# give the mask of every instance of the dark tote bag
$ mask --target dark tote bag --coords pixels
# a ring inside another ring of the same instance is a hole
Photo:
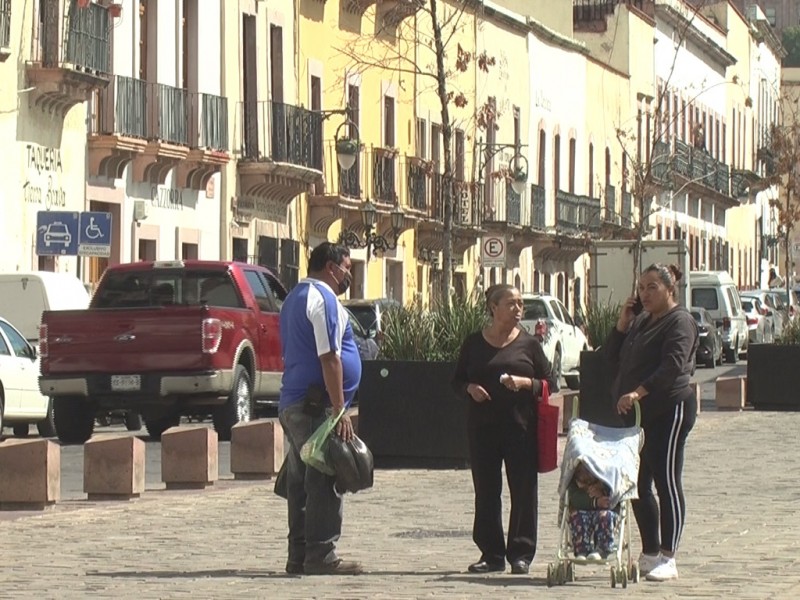
[[[547,381],[542,381],[542,399],[537,403],[538,417],[537,443],[538,449],[538,473],[547,473],[556,469],[558,460],[558,431],[559,407],[549,404],[549,387]]]

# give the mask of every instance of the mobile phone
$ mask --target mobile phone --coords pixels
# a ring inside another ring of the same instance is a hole
[[[640,297],[637,293],[635,302],[632,307],[632,311],[634,315],[639,315],[643,310],[643,305]]]

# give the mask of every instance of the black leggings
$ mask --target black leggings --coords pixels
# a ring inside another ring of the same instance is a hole
[[[641,460],[638,481],[639,498],[632,503],[642,542],[642,551],[646,554],[656,554],[663,550],[673,555],[678,548],[684,524],[686,508],[682,484],[685,441],[695,422],[697,409],[695,396],[690,390],[685,399],[644,428],[645,441],[640,456]],[[656,489],[658,501],[653,493],[653,482]]]

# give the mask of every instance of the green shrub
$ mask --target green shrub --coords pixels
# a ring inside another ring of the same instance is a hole
[[[800,345],[800,318],[794,318],[784,325],[781,335],[775,340],[777,344],[784,345]]]
[[[609,301],[601,301],[590,304],[586,312],[586,328],[590,345],[595,349],[604,344],[611,331],[616,325],[621,309],[621,304],[617,302],[613,302]]]
[[[417,303],[404,307],[390,309],[385,316],[381,357],[391,360],[426,361],[453,361],[457,360],[460,347],[467,335],[484,327],[489,320],[482,295],[477,293],[464,299],[454,298],[449,308],[443,304],[433,306],[428,310]]]

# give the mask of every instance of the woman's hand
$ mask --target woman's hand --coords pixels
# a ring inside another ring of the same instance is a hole
[[[640,395],[636,391],[625,394],[619,398],[617,405],[617,412],[622,415],[627,414],[632,408],[634,402],[640,400]]]
[[[610,498],[607,496],[603,496],[596,499],[596,508],[601,509],[610,509]]]
[[[512,391],[519,391],[525,389],[530,389],[532,385],[531,379],[527,377],[515,376],[504,374],[500,378],[500,383],[508,389]]]
[[[481,386],[477,384],[471,383],[467,385],[466,391],[474,401],[480,403],[491,400],[491,398],[487,391]]]
[[[636,303],[636,296],[631,296],[625,300],[625,301],[622,305],[616,328],[621,333],[626,333],[635,318],[633,307]]]

